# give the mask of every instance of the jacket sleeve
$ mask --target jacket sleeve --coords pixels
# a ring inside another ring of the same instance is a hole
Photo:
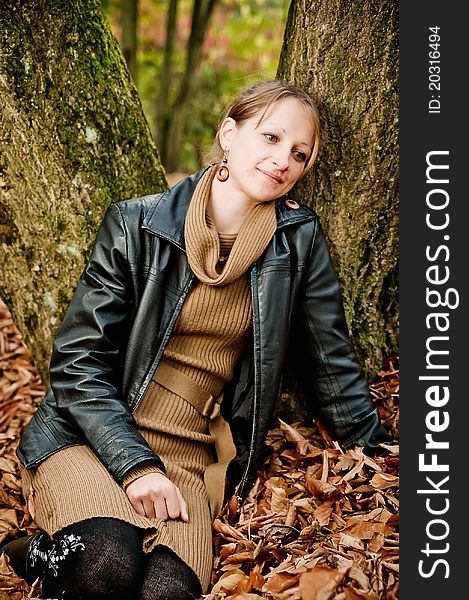
[[[371,452],[376,451],[380,442],[389,441],[389,436],[381,425],[377,411],[373,406],[364,374],[358,362],[350,340],[344,313],[340,289],[320,223],[316,220],[316,227],[308,265],[304,278],[303,288],[298,302],[293,330],[292,346],[295,357],[292,364],[307,396],[312,399],[316,409],[316,416],[322,420],[333,438],[346,448],[356,445],[363,446]]]
[[[133,271],[129,257],[128,231],[118,206],[112,204],[108,209],[97,235],[92,252],[54,342],[50,370],[51,387],[61,414],[74,426],[115,478],[120,482],[127,471],[141,463],[151,461],[155,466],[164,470],[164,465],[137,431],[129,406],[122,396],[119,374],[125,354],[128,335],[136,302],[132,283]]]

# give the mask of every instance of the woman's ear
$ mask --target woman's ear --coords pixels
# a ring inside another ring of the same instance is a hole
[[[226,117],[222,122],[219,129],[218,134],[218,138],[221,148],[228,151],[231,146],[232,140],[236,130],[236,121],[230,117]]]

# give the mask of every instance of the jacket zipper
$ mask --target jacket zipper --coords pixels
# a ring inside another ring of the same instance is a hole
[[[254,451],[254,443],[257,431],[257,420],[258,388],[258,354],[256,351],[256,340],[259,333],[258,329],[259,317],[257,289],[256,263],[251,271],[251,294],[253,309],[253,339],[254,349],[253,355],[254,363],[254,388],[253,411],[253,422],[248,459],[244,472],[238,485],[236,491],[236,498],[240,503],[243,499],[243,494],[251,467],[253,461]]]

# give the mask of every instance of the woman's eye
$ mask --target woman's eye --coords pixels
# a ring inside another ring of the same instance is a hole
[[[307,161],[306,160],[306,154],[303,152],[299,151],[295,151],[294,154],[295,158],[300,161],[303,162]]]
[[[264,136],[269,142],[273,142],[277,141],[277,136],[273,134],[269,133],[265,133]]]

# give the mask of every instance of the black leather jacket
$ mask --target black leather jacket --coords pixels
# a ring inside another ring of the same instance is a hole
[[[109,207],[96,238],[93,250],[55,340],[50,369],[51,388],[23,433],[17,453],[25,468],[34,468],[55,451],[73,444],[88,443],[119,483],[128,471],[140,463],[152,461],[164,470],[164,465],[136,430],[132,414],[141,400],[164,351],[181,308],[195,278],[189,266],[184,246],[184,222],[187,208],[202,170],[181,182],[165,193],[117,203]],[[350,344],[342,307],[339,287],[317,216],[307,207],[289,208],[280,198],[277,202],[277,229],[265,252],[250,268],[253,311],[253,334],[251,347],[237,366],[233,380],[225,387],[222,412],[231,427],[238,454],[229,467],[229,480],[240,498],[244,495],[263,449],[267,431],[272,422],[284,362],[289,352],[294,355],[294,363],[307,386],[312,410],[326,424],[333,438],[346,448],[356,444],[371,447],[386,438],[368,394],[368,387]]]

